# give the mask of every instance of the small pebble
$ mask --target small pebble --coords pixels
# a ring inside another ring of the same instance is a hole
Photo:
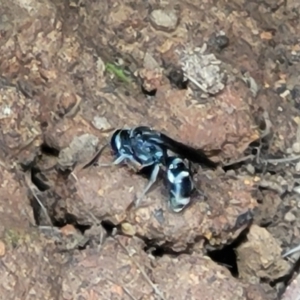
[[[153,27],[158,30],[169,32],[171,32],[175,30],[178,24],[179,19],[175,11],[174,10],[170,10],[164,9],[166,10],[161,9],[157,9],[157,10],[152,11],[150,17],[150,21]]]
[[[300,172],[300,162],[298,162],[295,167],[296,172]]]
[[[235,170],[230,170],[226,172],[226,175],[229,176],[236,176],[236,174]]]
[[[95,127],[100,130],[106,130],[110,128],[111,128],[111,126],[107,119],[104,117],[95,116],[92,122]]]
[[[294,214],[290,212],[289,212],[285,214],[284,219],[284,220],[288,222],[292,222],[296,220],[296,218]]]
[[[229,39],[225,34],[224,32],[221,32],[217,33],[213,33],[210,37],[208,42],[209,46],[211,46],[215,48],[216,50],[220,51],[227,47],[229,44]]]
[[[255,173],[255,169],[253,165],[249,164],[247,166],[247,171],[252,175],[256,174]]]
[[[130,236],[134,236],[136,233],[135,227],[133,226],[129,223],[125,222],[126,223],[122,223],[121,228],[123,233]]]
[[[300,153],[300,143],[298,142],[297,142],[292,145],[292,149],[294,153]]]

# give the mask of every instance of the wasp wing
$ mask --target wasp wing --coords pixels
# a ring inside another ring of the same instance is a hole
[[[210,159],[208,157],[202,149],[197,149],[193,147],[177,141],[166,135],[162,133],[159,133],[159,136],[155,135],[149,138],[153,141],[151,142],[157,143],[167,148],[178,155],[185,158],[190,161],[194,162],[212,169],[214,169],[219,165]]]
[[[139,126],[134,128],[131,132],[131,137],[138,136],[143,137],[141,138],[148,141],[148,142],[156,144],[166,151],[170,150],[178,155],[187,159],[193,162],[212,169],[216,168],[218,164],[209,159],[208,157],[202,149],[198,149],[177,141],[166,135],[147,126]]]

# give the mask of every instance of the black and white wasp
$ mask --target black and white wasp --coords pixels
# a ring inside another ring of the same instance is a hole
[[[169,206],[174,212],[178,212],[185,208],[185,206],[189,204],[191,195],[195,188],[193,182],[192,173],[190,169],[190,161],[211,168],[216,168],[217,164],[209,159],[202,150],[194,148],[174,140],[168,136],[147,126],[140,126],[130,129],[117,129],[113,134],[110,140],[110,146],[115,157],[114,163],[99,165],[104,166],[118,165],[124,163],[129,165],[140,171],[146,168],[151,168],[151,173],[149,181],[138,199],[136,200],[135,205],[138,206],[145,195],[156,181],[159,173],[160,169],[164,169],[169,195]],[[189,160],[189,166],[186,165],[184,159]],[[168,152],[173,152],[172,156]]]

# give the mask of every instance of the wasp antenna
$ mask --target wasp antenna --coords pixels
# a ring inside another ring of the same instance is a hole
[[[98,160],[102,153],[109,144],[110,143],[107,143],[99,149],[95,154],[90,161],[83,166],[82,169],[84,169],[92,165]]]

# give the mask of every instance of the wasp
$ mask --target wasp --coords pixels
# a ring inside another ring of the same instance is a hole
[[[117,129],[113,134],[110,140],[110,145],[113,155],[116,159],[111,163],[107,164],[103,164],[97,165],[106,167],[114,165],[126,164],[134,168],[134,170],[138,172],[142,172],[146,168],[151,168],[151,173],[148,184],[146,186],[140,196],[136,201],[136,206],[138,206],[142,199],[156,181],[160,170],[160,166],[164,165],[164,161],[167,155],[165,150],[160,145],[149,142],[143,139],[142,136],[132,136],[132,129]]]
[[[113,134],[110,140],[110,146],[116,160],[109,164],[102,164],[99,166],[106,166],[117,165],[124,163],[131,166],[137,171],[141,171],[147,168],[151,168],[151,173],[149,181],[140,196],[135,202],[135,205],[138,206],[143,198],[157,180],[160,169],[164,169],[166,176],[166,180],[169,191],[169,205],[173,211],[178,212],[182,210],[190,201],[191,194],[194,190],[194,185],[190,168],[186,166],[183,159],[204,165],[211,168],[215,168],[217,164],[210,160],[201,149],[196,149],[192,147],[176,141],[168,136],[147,126],[140,126],[130,129],[117,129]],[[169,151],[173,152],[175,155],[169,155]]]

